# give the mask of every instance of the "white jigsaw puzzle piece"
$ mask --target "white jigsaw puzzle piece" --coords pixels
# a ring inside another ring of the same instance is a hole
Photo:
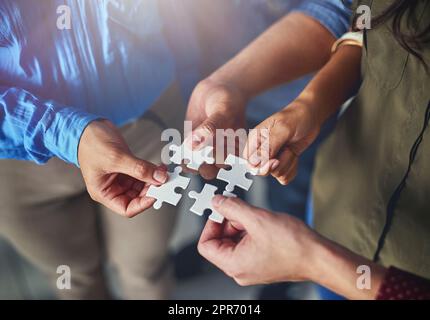
[[[233,192],[235,187],[237,186],[245,190],[249,190],[254,180],[248,178],[246,175],[249,173],[255,176],[258,172],[257,168],[254,170],[249,168],[245,159],[229,154],[224,163],[232,167],[229,169],[220,169],[217,176],[217,179],[227,182],[226,191]]]
[[[187,167],[194,170],[198,170],[203,163],[212,164],[216,162],[212,155],[213,147],[207,146],[199,150],[192,150],[183,143],[181,146],[174,145],[170,145],[169,149],[174,153],[170,160],[174,163],[180,165],[183,161],[187,160]]]
[[[211,211],[209,218],[211,220],[218,223],[222,223],[224,221],[224,217],[217,211],[213,208],[212,204],[212,200],[218,188],[215,186],[209,184],[205,184],[200,194],[194,191],[189,192],[189,197],[196,200],[194,204],[190,209],[190,211],[200,216],[204,214],[205,210],[210,209]],[[224,191],[223,195],[227,197],[236,197],[236,195],[228,192]]]
[[[217,189],[219,189],[215,186],[210,184],[205,184],[201,192],[199,194],[195,191],[190,191],[188,194],[189,197],[196,200],[192,207],[191,206],[190,211],[200,216],[202,216],[203,215],[205,210],[208,209],[212,210],[212,215],[215,211],[212,206],[211,201],[214,196]]]
[[[174,168],[174,172],[168,172],[169,179],[166,183],[160,186],[150,186],[146,194],[147,197],[151,197],[157,199],[153,206],[155,209],[159,210],[164,202],[176,206],[179,202],[183,195],[178,193],[174,190],[177,188],[181,188],[185,190],[188,186],[190,182],[190,178],[180,175],[183,169],[179,166]]]

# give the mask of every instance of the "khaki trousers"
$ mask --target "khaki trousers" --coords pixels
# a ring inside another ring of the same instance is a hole
[[[165,204],[160,210],[151,209],[132,219],[123,218],[91,200],[88,195],[79,169],[56,159],[51,159],[46,165],[40,166],[26,161],[8,160],[0,160],[0,235],[7,239],[22,255],[48,275],[52,286],[59,297],[65,299],[101,299],[110,297],[104,272],[105,260],[111,267],[119,283],[121,297],[128,299],[160,299],[168,297],[170,287],[172,283],[171,272],[168,261],[168,243],[174,227],[176,208]],[[172,86],[142,118],[121,128],[122,133],[132,150],[138,157],[160,164],[160,153],[163,146],[160,139],[163,125],[182,131],[185,108],[182,98],[176,86]],[[71,273],[71,290],[59,290],[56,285],[57,279],[60,275],[56,273],[59,265],[69,266]]]

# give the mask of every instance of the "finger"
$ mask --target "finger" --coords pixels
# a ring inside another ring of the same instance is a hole
[[[278,181],[280,183],[283,185],[287,185],[292,181],[293,181],[297,174],[298,170],[298,158],[294,158],[293,162],[289,168],[284,172],[279,172],[278,175],[273,175]]]
[[[137,215],[142,213],[148,209],[152,207],[156,200],[156,199],[145,197],[135,197],[128,205],[125,214],[128,218],[131,218]]]
[[[280,163],[279,160],[275,159],[271,159],[265,164],[261,167],[257,169],[257,175],[262,176],[267,176],[274,170],[278,167]]]
[[[247,143],[245,147],[246,158],[251,168],[259,168],[263,167],[266,161],[269,157],[269,149],[268,145],[267,140],[269,136],[267,132],[267,129],[264,123],[258,126],[252,130],[250,132]]]
[[[203,230],[201,235],[200,240],[204,242],[209,240],[222,238],[223,234],[223,228],[224,228],[223,224],[217,223],[210,220],[208,220]]]
[[[261,137],[259,133],[259,126],[257,126],[257,127],[251,130],[250,131],[248,137],[247,142],[243,151],[242,157],[248,160],[249,164],[253,166],[254,167],[258,166],[260,162],[260,158],[256,157],[259,146],[260,148],[261,141]]]
[[[159,185],[166,182],[168,178],[166,166],[156,166],[156,165],[141,159],[137,158],[132,155],[124,155],[116,166],[117,167],[112,169],[132,177],[140,181],[145,182],[150,184]]]
[[[123,216],[130,218],[135,216],[143,212],[149,208],[154,204],[156,200],[145,196],[149,185],[142,187],[141,182],[136,181],[127,191],[122,193],[114,195],[113,197],[107,198],[105,197],[99,200],[101,203],[113,211]]]
[[[199,127],[195,129],[191,135],[186,141],[187,145],[192,147],[192,149],[199,149],[207,145],[214,146],[214,140],[216,133],[216,129],[225,129],[226,123],[224,116],[220,113],[215,113],[205,120]]]
[[[275,169],[271,170],[271,173],[275,176],[280,176],[287,173],[291,167],[293,163],[297,158],[296,154],[290,149],[291,148],[286,147],[278,154],[277,159],[279,160],[279,164]]]
[[[232,239],[223,237],[223,225],[209,220],[208,221],[201,235],[198,245],[198,250],[201,255],[221,269],[223,269],[224,265],[228,262],[228,258],[232,256],[236,243]]]
[[[243,234],[244,230],[243,226],[237,223],[229,221],[226,221],[224,224],[223,234],[225,238],[231,238],[235,240],[237,237]]]
[[[277,158],[279,151],[292,139],[292,131],[284,125],[278,125],[274,124],[269,121],[269,123],[264,123],[256,127],[251,133],[246,146],[245,149],[248,155],[248,161],[251,167],[262,169],[271,160]]]
[[[141,197],[137,196],[137,197],[132,198],[127,194],[122,194],[117,196],[112,199],[104,199],[100,201],[100,203],[115,212],[125,217],[131,218],[138,214],[143,212],[152,206],[156,200],[151,198]]]
[[[206,164],[202,164],[199,169],[199,172],[202,177],[206,180],[212,180],[216,178],[219,170],[218,166]]]
[[[211,224],[210,224],[205,227],[209,230],[206,230],[207,234],[205,236],[202,232],[203,237],[202,239],[204,240],[215,239],[215,238],[220,239],[224,239],[229,238],[234,239],[236,238],[244,232],[244,229],[240,224],[231,222],[232,221],[225,221],[224,223],[220,224],[219,223]]]
[[[258,210],[257,208],[251,206],[242,200],[238,198],[231,198],[220,195],[217,195],[213,198],[212,203],[215,209],[229,221],[234,225],[243,227],[243,229],[247,231],[253,228]]]

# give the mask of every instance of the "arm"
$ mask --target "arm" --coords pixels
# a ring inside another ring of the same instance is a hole
[[[339,48],[328,63],[320,71],[299,96],[295,101],[307,105],[316,116],[319,127],[334,113],[354,94],[361,81],[361,62],[362,50],[360,47],[347,45]]]
[[[188,108],[187,119],[193,122],[194,129],[192,143],[193,147],[198,148],[206,141],[214,139],[214,133],[216,129],[235,129],[244,128],[244,122],[246,105],[249,99],[267,89],[277,85],[297,78],[305,74],[318,70],[327,62],[330,56],[330,49],[334,42],[336,37],[347,30],[349,12],[339,1],[306,1],[314,5],[289,14],[275,24],[224,66],[200,83],[195,89],[191,97]],[[217,169],[212,166],[202,166],[201,174],[206,178],[211,179],[216,175]],[[334,9],[343,10],[345,14],[340,14]],[[335,25],[338,29],[334,34]]]
[[[292,12],[281,19],[243,50],[210,77],[220,82],[229,82],[233,85],[243,89],[243,93],[251,97],[265,90],[292,80],[319,69],[330,59],[330,49],[334,40],[346,32],[349,26],[350,12],[348,8],[352,1],[348,0],[344,2],[337,0],[303,0],[296,6],[292,5]],[[215,16],[219,15],[224,16],[228,15],[223,5],[208,1],[204,7],[210,6],[212,12],[216,12],[210,23],[201,23],[199,34],[201,34],[201,42],[205,44],[202,49],[208,48],[206,55],[210,56],[212,44],[226,41],[225,35],[232,23],[227,23],[225,27],[219,25],[221,21]],[[210,65],[210,60],[205,63]],[[232,16],[227,16],[232,20]],[[235,18],[240,20],[240,16]]]
[[[319,69],[329,60],[331,47],[336,39],[326,28],[313,18],[299,12],[295,12],[288,15],[276,23],[230,61],[210,76],[208,80],[217,83],[223,83],[236,88],[249,98],[277,85],[291,81]]]
[[[120,214],[129,217],[133,216],[152,206],[154,200],[145,196],[149,184],[162,184],[167,178],[166,169],[137,158],[132,154],[123,138],[113,124],[98,117],[70,107],[62,106],[54,102],[41,100],[27,91],[16,88],[0,87],[0,158],[8,158],[26,160],[30,160],[40,164],[44,163],[55,156],[63,160],[80,166],[89,194],[93,199]]]
[[[310,244],[313,258],[309,263],[315,263],[313,268],[309,271],[307,278],[349,299],[376,299],[381,285],[384,280],[387,269],[375,263],[370,260],[358,255],[343,247],[317,234],[315,240]],[[364,265],[369,267],[370,273],[370,289],[359,289],[357,286],[357,279],[361,275],[357,273],[357,268]]]
[[[206,225],[199,242],[198,249],[202,255],[232,277],[241,285],[247,285],[269,283],[285,281],[312,281],[324,286],[349,299],[382,299],[386,298],[403,299],[408,298],[425,299],[430,297],[430,281],[392,268],[387,269],[323,237],[310,229],[301,221],[287,214],[275,214],[268,211],[250,206],[239,199],[228,198],[221,196],[214,197],[213,205],[228,221],[221,225],[210,221]],[[360,288],[357,283],[361,274],[357,273],[357,268],[363,265],[370,267],[370,288]],[[397,278],[393,284],[393,276]],[[398,287],[399,280],[402,286]],[[403,287],[405,282],[407,286]]]
[[[0,87],[0,112],[1,126],[0,131],[1,143],[0,158],[11,158],[23,160],[30,160],[40,164],[46,163],[49,159],[55,156],[69,163],[78,164],[77,154],[80,136],[89,123],[97,119],[98,117],[76,109],[60,105],[52,101],[45,101],[40,99],[23,89],[6,87]]]
[[[254,132],[261,132],[261,130],[269,130],[266,152],[261,152],[261,146],[265,142],[257,143],[258,136],[250,134],[243,155],[252,166],[260,168],[260,174],[264,175],[271,174],[282,184],[288,184],[294,177],[297,170],[298,158],[312,143],[318,135],[322,125],[333,113],[337,111],[352,94],[359,84],[361,79],[360,67],[361,63],[361,48],[354,46],[342,46],[319,72],[298,97],[288,106],[265,120],[256,127]]]

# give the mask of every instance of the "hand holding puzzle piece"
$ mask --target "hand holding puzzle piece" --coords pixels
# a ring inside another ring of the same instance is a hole
[[[248,191],[254,181],[246,176],[250,174],[256,175],[256,171],[249,169],[246,164],[246,160],[230,154],[224,162],[232,168],[228,169],[221,169],[218,174],[217,178],[228,183],[223,195],[229,197],[236,197],[233,193],[235,187],[239,187]],[[169,172],[169,180],[164,184],[160,186],[152,186],[148,189],[147,196],[157,199],[153,206],[156,209],[160,209],[163,203],[168,203],[176,206],[182,197],[182,194],[176,192],[177,188],[186,189],[190,182],[190,178],[181,175],[182,168],[178,165],[171,174]],[[171,145],[169,149],[173,151],[173,155],[169,159],[174,163],[179,165],[185,162],[188,168],[196,170],[204,163],[213,164],[215,160],[212,155],[213,147],[206,147],[200,150],[190,150],[184,144],[180,146]],[[221,214],[214,210],[211,202],[218,188],[210,184],[205,184],[201,192],[192,191],[187,195],[196,200],[190,210],[201,217],[207,209],[211,211],[209,218],[215,222],[222,223],[224,219]]]

